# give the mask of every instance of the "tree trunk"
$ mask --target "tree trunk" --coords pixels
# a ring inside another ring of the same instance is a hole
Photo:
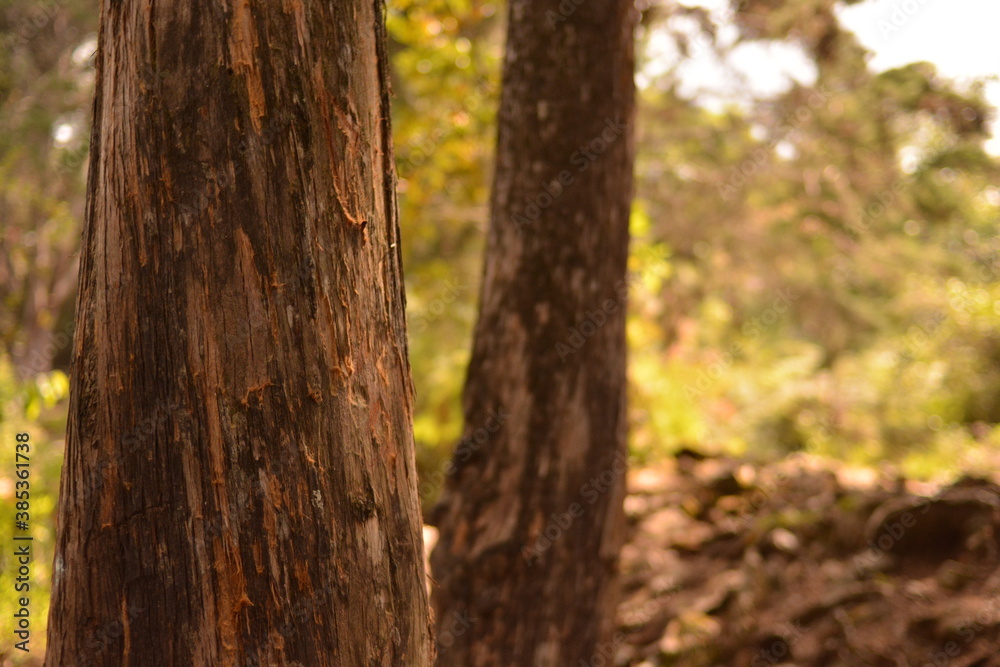
[[[411,427],[411,404],[389,114],[382,1],[246,0],[203,3],[192,0],[116,2],[102,2],[88,209],[83,244],[68,437],[60,500],[47,665],[240,665],[429,665],[432,655]]]
[[[504,665],[575,666],[603,657],[610,664],[618,553],[623,537],[625,442],[625,311],[628,222],[632,189],[633,9],[631,0],[577,3],[554,0],[513,0],[510,6],[507,51],[499,121],[498,151],[479,317],[464,394],[464,436],[456,450],[442,500],[434,514],[441,536],[432,558],[440,665]]]

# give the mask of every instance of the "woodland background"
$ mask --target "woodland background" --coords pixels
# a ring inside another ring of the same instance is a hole
[[[634,465],[653,464],[684,448],[772,460],[796,451],[898,471],[910,478],[946,481],[964,472],[995,470],[1000,457],[1000,161],[986,149],[994,114],[983,81],[949,81],[925,61],[879,72],[869,65],[867,51],[837,17],[848,3],[825,0],[755,0],[713,10],[667,1],[641,3],[637,188],[631,221],[629,316],[630,444]],[[0,2],[0,425],[0,442],[13,443],[14,432],[28,431],[34,441],[32,522],[38,557],[33,574],[38,590],[47,592],[64,432],[80,226],[83,215],[97,13],[95,0],[4,1]],[[392,0],[388,14],[394,77],[394,127],[412,367],[416,392],[415,428],[423,507],[433,505],[461,427],[460,396],[476,309],[495,133],[504,7],[484,0]],[[795,72],[763,93],[755,83],[770,65],[751,56],[748,44],[768,49]],[[13,466],[0,466],[0,540],[13,528]],[[684,68],[710,61],[727,77],[724,92],[693,84]],[[33,635],[40,642],[47,609],[36,589]],[[12,590],[7,552],[0,559],[0,590]],[[888,22],[887,40],[906,28],[889,14],[872,18]],[[0,595],[0,617],[11,618],[13,597]],[[9,655],[9,633],[3,632],[0,655]]]

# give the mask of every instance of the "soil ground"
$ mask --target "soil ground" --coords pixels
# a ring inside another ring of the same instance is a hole
[[[808,667],[986,667],[1000,664],[1000,486],[995,479],[966,476],[946,486],[901,479],[896,475],[801,455],[765,464],[683,450],[676,458],[654,467],[631,471],[625,507],[629,532],[621,556],[623,594],[613,646],[603,647],[588,667]],[[435,530],[425,527],[426,547],[433,548]]]
[[[621,560],[624,598],[619,610],[615,664],[641,667],[739,665],[982,667],[1000,664],[1000,488],[994,480],[966,476],[943,488],[801,455],[765,465],[685,451],[667,465],[631,472],[626,507],[630,530]]]

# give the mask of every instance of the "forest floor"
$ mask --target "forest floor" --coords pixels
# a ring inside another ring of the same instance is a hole
[[[621,561],[624,599],[619,609],[615,664],[639,667],[741,665],[980,667],[1000,664],[1000,489],[995,480],[966,476],[947,486],[936,486],[802,455],[764,465],[684,451],[669,463],[630,472],[626,509],[629,530]]]

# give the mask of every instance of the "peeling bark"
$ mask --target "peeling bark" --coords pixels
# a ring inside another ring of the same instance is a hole
[[[601,654],[610,665],[617,556],[623,537],[625,442],[625,308],[629,209],[632,191],[633,35],[634,8],[629,0],[571,3],[556,0],[511,1],[494,186],[479,315],[463,400],[465,428],[441,502],[433,514],[441,536],[432,558],[440,664],[467,666],[508,665],[587,666]],[[501,414],[501,429],[487,427]]]
[[[103,1],[101,15],[88,206],[83,242],[68,437],[58,514],[58,539],[46,665],[269,665],[429,665],[432,658],[411,425],[412,391],[409,376],[389,118],[387,62],[381,0]]]

